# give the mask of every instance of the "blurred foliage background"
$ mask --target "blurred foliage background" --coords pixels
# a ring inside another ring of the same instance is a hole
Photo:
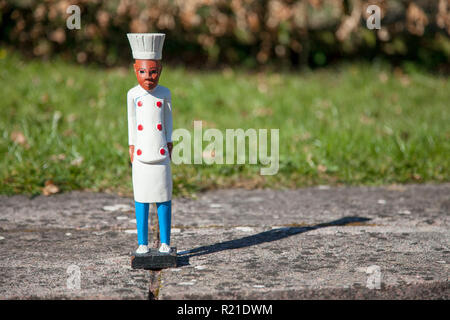
[[[174,63],[212,67],[224,65],[240,65],[254,67],[268,64],[286,68],[309,66],[322,66],[344,59],[372,59],[376,57],[386,58],[396,65],[408,59],[417,62],[425,67],[448,73],[450,57],[450,0],[442,0],[265,0],[111,0],[107,1],[93,0],[0,0],[0,40],[2,45],[20,49],[25,55],[46,58],[57,54],[68,60],[84,63],[95,62],[109,66],[131,62],[131,55],[125,33],[130,32],[165,32],[168,40],[164,50],[164,59]],[[381,30],[370,30],[366,28],[367,6],[376,3],[381,9]],[[66,29],[67,9],[71,5],[78,5],[81,9],[81,30]]]
[[[261,187],[290,188],[321,184],[384,184],[450,181],[450,140],[449,121],[450,81],[450,0],[228,0],[109,0],[0,0],[0,194],[48,194],[78,189],[132,194],[127,145],[126,91],[137,83],[131,66],[133,62],[126,32],[164,32],[167,36],[163,51],[165,67],[160,83],[173,91],[174,128],[187,128],[191,133],[193,120],[203,120],[205,128],[280,128],[279,173],[273,176],[259,175],[260,165],[173,165],[174,195],[189,195],[208,189],[228,187],[257,188]],[[381,29],[369,30],[366,25],[368,5],[377,4],[381,11]],[[81,28],[72,30],[66,27],[69,5],[78,5],[81,10]],[[202,158],[213,157],[205,151]]]

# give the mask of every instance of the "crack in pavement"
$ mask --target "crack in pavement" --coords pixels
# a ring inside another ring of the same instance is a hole
[[[160,284],[161,282],[161,270],[150,270],[149,291],[148,300],[158,300]],[[150,220],[150,225],[149,227],[151,231],[152,237],[152,247],[156,249],[159,247],[160,239],[159,225],[157,211],[156,206],[152,206],[153,210],[153,214],[149,214]]]

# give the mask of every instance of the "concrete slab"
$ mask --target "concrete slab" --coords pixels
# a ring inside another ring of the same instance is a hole
[[[178,248],[178,267],[157,272],[130,269],[130,256],[136,245],[133,199],[107,194],[75,192],[46,197],[0,196],[0,299],[52,298],[57,299],[301,299],[333,299],[420,298],[424,299],[449,298],[449,240],[450,184],[373,187],[318,187],[293,190],[221,190],[200,194],[197,199],[173,199],[172,244]],[[80,290],[75,280],[80,271]]]

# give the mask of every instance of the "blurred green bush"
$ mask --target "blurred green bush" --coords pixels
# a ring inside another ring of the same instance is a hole
[[[372,59],[379,56],[397,62],[412,60],[431,68],[438,68],[448,71],[450,58],[450,0],[373,0],[369,1],[357,0],[163,0],[112,0],[108,1],[92,0],[47,0],[43,1],[21,0],[0,0],[0,40],[3,46],[8,46],[18,49],[27,55],[47,58],[56,54],[79,63],[98,62],[107,65],[130,62],[131,55],[125,33],[130,32],[163,32],[168,35],[163,58],[175,63],[212,66],[229,65],[242,65],[250,67],[267,64],[274,64],[287,67],[307,65],[322,66],[343,58],[353,59],[357,58]],[[376,4],[381,8],[381,29],[370,30],[366,27],[367,5]],[[70,30],[66,27],[67,9],[71,5],[78,5],[81,9],[81,30]]]

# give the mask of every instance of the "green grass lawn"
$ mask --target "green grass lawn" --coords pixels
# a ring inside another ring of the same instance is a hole
[[[204,120],[203,128],[270,128],[280,128],[280,168],[278,174],[271,176],[260,176],[260,165],[173,165],[174,195],[188,195],[206,189],[221,187],[298,187],[316,184],[383,184],[417,182],[449,182],[450,136],[449,116],[450,104],[450,84],[447,78],[416,71],[392,71],[388,65],[356,64],[309,72],[280,74],[274,72],[252,73],[235,70],[197,72],[165,66],[160,83],[172,89],[174,128],[185,128],[193,132],[193,120]],[[137,83],[131,68],[106,69],[79,66],[58,61],[45,62],[28,61],[8,52],[0,51],[0,181],[0,194],[39,194],[49,180],[61,191],[79,189],[130,194],[132,189],[127,147],[126,92]]]

